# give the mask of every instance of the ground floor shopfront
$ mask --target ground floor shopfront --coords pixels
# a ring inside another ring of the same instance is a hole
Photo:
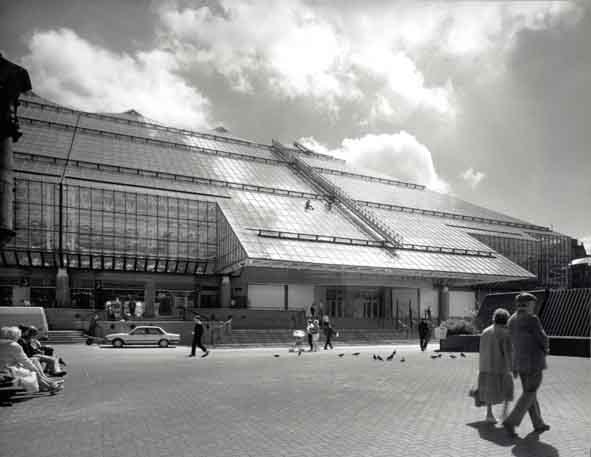
[[[415,326],[419,318],[428,317],[434,320],[441,320],[451,317],[467,317],[475,315],[478,305],[478,290],[466,287],[454,288],[429,279],[405,279],[382,275],[304,270],[245,268],[237,275],[176,275],[172,274],[77,270],[73,269],[13,269],[0,270],[0,294],[3,305],[21,306],[29,304],[57,310],[51,314],[57,316],[61,326],[67,326],[67,316],[98,311],[104,319],[189,319],[191,310],[227,308],[221,315],[248,309],[248,321],[259,312],[262,320],[271,312],[274,317],[279,312],[289,311],[290,316],[299,311],[304,314],[329,315],[342,327]],[[81,310],[76,313],[64,312],[61,320],[58,309]]]

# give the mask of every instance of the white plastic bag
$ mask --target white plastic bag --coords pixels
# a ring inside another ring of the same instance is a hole
[[[27,392],[32,393],[39,392],[39,386],[37,377],[36,373],[25,368],[19,367],[10,367],[10,370],[15,379],[14,385],[18,388],[23,389]]]

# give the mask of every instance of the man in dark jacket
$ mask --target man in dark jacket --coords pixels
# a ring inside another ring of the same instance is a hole
[[[429,325],[425,319],[422,319],[418,326],[418,330],[420,339],[420,345],[421,351],[425,351],[427,347],[429,340],[430,334],[430,330]]]
[[[549,341],[538,317],[533,313],[537,297],[528,293],[520,293],[515,300],[517,310],[509,319],[508,324],[513,350],[512,370],[515,378],[519,375],[523,387],[523,391],[509,416],[503,421],[503,426],[512,437],[516,437],[515,429],[521,422],[526,412],[528,412],[535,431],[539,433],[549,430],[550,426],[544,423],[541,413],[536,394],[542,382],[542,371],[547,368],[546,361],[546,355],[549,351]]]
[[[192,344],[191,351],[189,357],[195,357],[196,347],[199,347],[203,353],[202,357],[205,357],[209,355],[209,351],[202,343],[202,338],[204,331],[204,327],[203,322],[200,315],[196,314],[193,319],[195,324],[193,334]]]

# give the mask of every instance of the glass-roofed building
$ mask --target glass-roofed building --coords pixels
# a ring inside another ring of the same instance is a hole
[[[568,268],[575,240],[546,228],[522,221],[425,188],[370,171],[354,169],[342,160],[315,153],[299,145],[260,144],[222,135],[171,128],[151,122],[134,111],[118,114],[87,113],[60,106],[30,93],[23,97],[18,115],[24,136],[14,145],[16,236],[0,252],[0,291],[3,304],[21,305],[25,300],[39,306],[102,309],[108,301],[126,297],[145,303],[146,316],[174,314],[179,307],[245,307],[255,309],[297,310],[314,305],[348,324],[391,318],[397,313],[422,315],[428,308],[434,317],[464,315],[476,306],[479,291],[515,284],[548,287],[568,287]]]

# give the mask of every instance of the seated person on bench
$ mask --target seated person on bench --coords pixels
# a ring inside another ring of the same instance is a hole
[[[36,375],[38,383],[39,390],[47,392],[55,393],[63,388],[63,380],[53,380],[47,377],[40,368],[38,364],[33,363],[26,355],[22,347],[17,342],[21,336],[21,330],[17,327],[2,327],[0,330],[0,369],[7,368],[17,368]]]
[[[44,371],[51,376],[63,376],[67,373],[61,369],[60,362],[60,358],[49,355],[53,350],[47,352],[36,337],[38,334],[36,327],[33,326],[25,328],[22,332],[22,336],[18,341],[25,353],[35,364],[36,360],[41,366],[45,365]]]

